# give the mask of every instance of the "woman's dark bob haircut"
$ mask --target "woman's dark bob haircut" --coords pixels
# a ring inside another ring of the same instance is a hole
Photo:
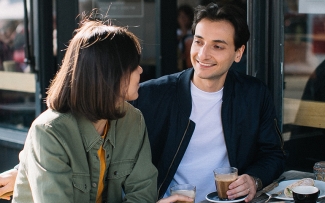
[[[132,33],[125,28],[111,25],[111,21],[93,20],[88,17],[81,21],[79,28],[75,30],[75,35],[70,42],[65,54],[62,65],[56,76],[52,82],[47,92],[46,102],[48,107],[62,113],[70,111],[75,114],[84,116],[93,122],[103,119],[114,120],[124,116],[126,112],[122,112],[120,106],[125,97],[127,90],[120,88],[123,86],[128,85],[130,74],[138,67],[141,53],[141,47],[138,38]]]

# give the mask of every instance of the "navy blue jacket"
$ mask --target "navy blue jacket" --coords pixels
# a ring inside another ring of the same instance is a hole
[[[229,71],[226,78],[223,92],[221,116],[226,145],[228,151],[229,161],[231,166],[238,168],[240,174],[248,174],[260,178],[264,186],[270,183],[284,171],[285,159],[283,148],[283,142],[279,128],[278,130],[273,100],[266,86],[256,78],[238,73],[234,71]],[[141,110],[144,116],[148,131],[151,146],[153,162],[158,169],[158,187],[159,197],[162,197],[169,185],[187,148],[195,127],[195,123],[189,119],[191,112],[192,105],[190,89],[190,83],[195,69],[191,68],[181,72],[145,82],[141,84],[139,91],[139,98],[132,104]]]

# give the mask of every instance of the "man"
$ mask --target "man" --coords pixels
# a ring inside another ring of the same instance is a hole
[[[233,62],[239,62],[244,52],[246,44],[249,38],[249,32],[245,17],[237,7],[226,5],[220,8],[215,4],[210,4],[205,7],[199,6],[196,11],[193,26],[194,39],[191,49],[191,59],[194,69],[188,69],[182,72],[145,82],[141,86],[139,90],[139,98],[132,104],[142,111],[147,125],[152,151],[153,161],[159,172],[158,179],[158,190],[160,198],[169,196],[169,188],[176,184],[189,183],[197,186],[196,201],[202,201],[208,193],[215,191],[213,176],[213,169],[218,167],[229,166],[238,168],[240,176],[229,188],[228,198],[232,199],[248,195],[245,199],[246,203],[254,198],[257,189],[270,183],[284,171],[284,154],[282,148],[283,143],[280,132],[277,127],[277,123],[273,101],[267,87],[256,78],[244,75],[229,70]],[[174,201],[178,198],[172,197],[172,199],[161,199],[161,203]]]
[[[159,203],[172,202],[179,200],[185,201],[190,199],[180,195],[169,196],[169,188],[175,184],[189,183],[196,185],[197,189],[196,201],[202,201],[208,193],[215,191],[213,175],[213,169],[223,166],[230,166],[238,168],[239,176],[237,180],[229,186],[228,198],[232,199],[247,195],[244,201],[248,202],[252,200],[257,190],[269,184],[284,171],[284,154],[282,148],[283,143],[280,132],[277,127],[277,122],[272,98],[266,86],[254,77],[243,75],[229,69],[233,62],[239,62],[245,49],[249,34],[246,19],[241,10],[233,6],[229,5],[220,8],[215,4],[210,4],[205,7],[199,6],[196,11],[193,25],[194,39],[191,50],[191,60],[194,68],[188,69],[182,72],[142,83],[139,92],[139,98],[132,104],[142,111],[147,125],[152,152],[153,163],[158,169],[158,190],[160,199]]]

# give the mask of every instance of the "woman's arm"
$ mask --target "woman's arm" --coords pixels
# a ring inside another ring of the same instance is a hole
[[[177,201],[184,202],[192,202],[193,200],[192,198],[178,194],[174,194],[174,195],[161,199],[156,203],[168,203]]]
[[[35,125],[30,129],[23,151],[19,154],[20,160],[20,164],[17,177],[13,202],[19,202],[22,200],[32,198],[34,202],[42,203],[45,202],[49,203],[53,202],[73,202],[72,173],[71,168],[68,164],[69,160],[63,145],[56,135],[51,126],[41,125]]]
[[[10,200],[10,196],[11,196],[13,191],[16,178],[17,174],[17,169],[13,169],[6,171],[0,174],[0,199],[3,199]]]
[[[125,198],[126,202],[141,202],[146,203],[144,202],[151,203],[157,201],[157,177],[158,173],[157,170],[152,163],[149,140],[146,129],[144,135],[143,142],[136,162],[131,173],[127,178],[125,182]]]

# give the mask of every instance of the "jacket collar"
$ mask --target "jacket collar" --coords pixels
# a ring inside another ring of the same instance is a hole
[[[234,87],[233,78],[233,73],[230,71],[228,71],[224,86],[223,92],[222,103],[221,113],[222,125],[228,156],[229,162],[231,166],[235,166],[236,160],[236,142],[232,136],[232,125],[230,125],[231,121],[232,110],[234,110],[231,108],[232,104],[231,95],[233,91],[233,85]]]
[[[192,107],[192,102],[190,86],[191,81],[194,73],[194,69],[193,68],[189,68],[179,74],[179,78],[177,87],[177,98],[178,106],[181,112],[187,116],[189,118],[191,113]]]
[[[107,136],[105,140],[105,142],[109,141],[112,146],[115,147],[116,137],[116,131],[117,121],[119,120],[111,120],[110,123],[109,130]]]
[[[224,86],[223,93],[222,101],[225,102],[229,102],[234,86],[234,79],[235,73],[233,71],[229,70],[227,74]]]
[[[76,116],[76,118],[80,132],[81,138],[82,136],[84,146],[87,152],[92,148],[100,149],[99,148],[99,146],[103,143],[101,142],[100,141],[101,137],[100,136],[96,130],[93,124],[93,123],[83,116]],[[108,132],[107,137],[104,141],[109,140],[112,145],[115,146],[115,130],[116,120],[112,120],[114,121],[110,121],[109,131]]]
[[[179,74],[179,79],[178,84],[180,88],[177,89],[178,101],[179,107],[183,113],[187,114],[185,115],[190,115],[192,106],[192,102],[190,86],[191,81],[193,77],[194,72],[194,68],[189,68]],[[223,102],[227,102],[230,98],[231,93],[232,94],[234,83],[235,78],[239,78],[235,76],[236,74],[233,70],[229,70],[227,74],[224,86],[223,95],[223,99],[222,97]]]

